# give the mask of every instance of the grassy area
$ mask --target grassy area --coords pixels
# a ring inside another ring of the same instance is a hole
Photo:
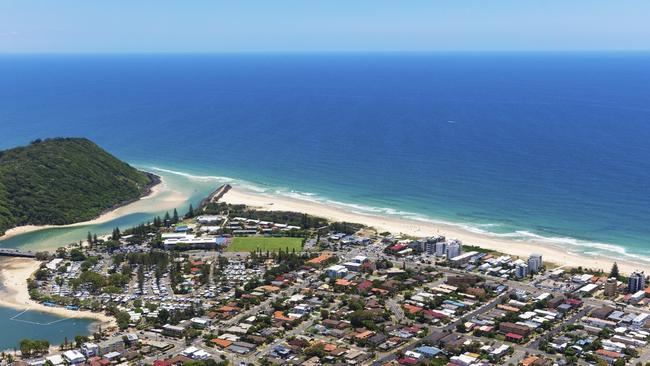
[[[286,249],[300,251],[302,248],[302,238],[290,237],[236,237],[230,245],[228,246],[227,251],[232,252],[250,252],[259,249],[263,251],[278,251],[279,249],[286,250]]]

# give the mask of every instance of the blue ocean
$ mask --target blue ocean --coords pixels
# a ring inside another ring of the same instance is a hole
[[[452,54],[269,54],[187,55],[0,55],[0,149],[25,144],[34,139],[57,136],[86,136],[133,165],[180,178],[223,177],[272,193],[345,204],[356,210],[456,223],[474,230],[511,238],[546,237],[579,252],[637,259],[648,256],[650,230],[650,53],[574,53],[482,54],[460,53]],[[38,232],[0,245],[18,246],[38,240]],[[193,200],[210,191],[211,186],[197,183]],[[85,237],[85,228],[64,237],[73,241]],[[117,224],[144,221],[148,215],[140,215]],[[110,232],[113,222],[100,228]]]

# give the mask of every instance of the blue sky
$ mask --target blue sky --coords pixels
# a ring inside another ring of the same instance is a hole
[[[624,50],[650,50],[650,0],[452,0],[446,1],[426,0],[204,0],[0,0],[0,53],[38,52],[63,52],[86,53],[109,52],[248,52],[399,51]]]

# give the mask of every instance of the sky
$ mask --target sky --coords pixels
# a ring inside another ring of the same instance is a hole
[[[650,1],[642,0],[308,0],[0,0],[0,53],[134,53],[141,52],[204,53],[227,52],[366,52],[509,51],[650,50]]]

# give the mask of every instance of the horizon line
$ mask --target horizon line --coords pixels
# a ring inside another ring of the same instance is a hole
[[[48,55],[56,56],[75,55],[83,56],[102,55],[315,55],[338,54],[356,54],[360,55],[367,54],[418,54],[422,55],[433,54],[609,54],[650,53],[650,49],[549,49],[529,50],[507,49],[497,50],[499,49],[489,50],[471,49],[463,50],[457,50],[247,50],[225,51],[92,51],[88,52],[82,51],[26,51],[22,52],[0,51],[0,56],[25,55],[29,56]]]

